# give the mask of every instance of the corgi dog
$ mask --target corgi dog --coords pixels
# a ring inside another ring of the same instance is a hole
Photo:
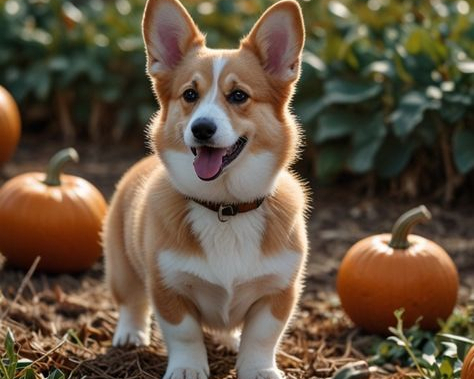
[[[103,237],[106,281],[119,308],[119,319],[113,339],[113,346],[149,344],[151,313],[155,316],[167,347],[168,363],[164,379],[204,379],[210,374],[202,331],[215,333],[222,342],[238,350],[236,368],[239,379],[278,379],[284,377],[276,365],[275,357],[279,342],[294,312],[301,291],[307,247],[305,217],[307,201],[305,187],[288,168],[297,156],[301,134],[289,106],[299,74],[305,34],[301,10],[296,0],[282,0],[267,9],[237,49],[221,50],[206,48],[205,38],[178,0],[148,0],[144,11],[143,32],[147,57],[147,71],[160,107],[149,128],[149,140],[155,153],[133,166],[119,182],[104,223]]]

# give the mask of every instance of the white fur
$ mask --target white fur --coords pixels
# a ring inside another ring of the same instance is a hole
[[[149,320],[142,322],[138,322],[132,312],[133,310],[126,306],[120,306],[119,319],[113,338],[113,346],[121,346],[129,344],[138,346],[147,345],[149,344]]]
[[[261,208],[245,214],[240,214],[231,218],[225,223],[218,221],[216,213],[195,203],[191,203],[188,218],[193,230],[198,237],[205,253],[205,258],[196,256],[183,255],[172,251],[164,251],[159,253],[158,262],[165,284],[184,294],[190,289],[183,287],[182,274],[187,274],[222,289],[220,296],[199,291],[195,294],[199,309],[203,314],[203,318],[209,324],[218,327],[232,327],[240,324],[247,308],[264,295],[286,288],[300,265],[301,254],[290,251],[283,251],[279,254],[266,257],[261,254],[261,242],[265,224],[264,212]],[[268,288],[259,288],[258,293],[249,296],[249,292],[239,290],[244,284],[263,278],[269,278]],[[237,304],[240,312],[234,312]]]
[[[204,199],[211,199],[216,202],[248,202],[268,195],[273,192],[274,185],[276,180],[274,170],[276,163],[276,158],[271,152],[265,152],[257,154],[252,154],[244,149],[240,156],[228,166],[220,176],[211,182],[202,181],[196,174],[193,167],[193,163],[194,157],[191,152],[185,153],[172,150],[167,150],[162,153],[162,157],[165,162],[174,186],[182,193],[193,198]]]
[[[269,379],[282,379],[283,376],[276,366],[275,357],[275,352],[285,327],[286,323],[275,318],[272,314],[270,308],[267,306],[251,316],[247,322],[241,336],[241,342],[236,365],[239,379],[258,379],[262,378]]]
[[[179,324],[175,325],[166,322],[160,315],[158,311],[156,314],[162,333],[167,345],[168,353],[168,364],[164,379],[206,379],[209,375],[209,369],[207,359],[207,354],[203,339],[203,333],[200,325],[195,319],[187,314]]]
[[[224,68],[228,60],[222,57],[218,57],[213,59],[213,75],[211,87],[203,99],[199,103],[196,109],[193,113],[189,122],[184,132],[184,140],[187,146],[196,146],[198,141],[195,141],[191,128],[194,122],[200,118],[205,118],[213,120],[217,127],[216,132],[212,139],[213,146],[220,147],[230,147],[237,141],[240,136],[236,134],[226,113],[219,104],[218,100],[220,91],[219,86],[219,79]]]
[[[230,331],[214,331],[213,335],[212,335],[214,343],[218,344],[225,347],[231,351],[237,353],[239,348],[241,331],[237,329]]]
[[[278,177],[275,173],[274,168],[276,165],[276,156],[270,152],[264,152],[257,154],[252,154],[244,150],[241,154],[241,160],[235,164],[230,175],[227,176],[226,181],[227,187],[232,194],[240,199],[253,199],[266,196],[273,192],[275,183]]]

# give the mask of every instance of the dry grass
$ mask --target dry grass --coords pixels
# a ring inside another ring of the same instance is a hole
[[[7,329],[11,329],[18,345],[20,357],[34,360],[37,371],[47,372],[56,367],[67,373],[73,378],[160,378],[166,369],[166,350],[157,330],[153,330],[151,347],[118,349],[111,347],[111,339],[117,318],[117,313],[101,280],[101,268],[99,267],[87,274],[78,277],[66,276],[47,276],[43,274],[32,275],[32,270],[26,274],[10,270],[3,270],[1,280],[3,296],[0,303],[0,341],[4,340]],[[330,293],[307,291],[302,300],[300,312],[293,322],[282,343],[278,359],[279,365],[290,379],[330,377],[336,369],[348,363],[367,358],[359,349],[368,338],[353,328]],[[235,378],[235,355],[206,337],[211,374],[212,378]],[[379,369],[373,373],[372,378],[402,378],[402,373],[389,373]]]

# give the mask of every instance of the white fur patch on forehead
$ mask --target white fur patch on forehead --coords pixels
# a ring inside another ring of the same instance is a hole
[[[213,120],[217,128],[213,141],[214,145],[221,147],[228,147],[234,144],[239,137],[235,132],[229,119],[224,109],[219,102],[220,89],[219,84],[222,73],[225,67],[228,62],[227,58],[220,56],[213,58],[212,75],[212,82],[208,91],[204,96],[193,113],[184,133],[184,137],[185,143],[189,146],[195,145],[191,128],[196,119],[205,118]]]

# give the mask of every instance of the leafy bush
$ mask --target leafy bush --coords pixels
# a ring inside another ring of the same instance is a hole
[[[421,378],[432,379],[460,379],[462,363],[470,347],[474,344],[474,341],[466,336],[473,337],[472,320],[468,310],[455,312],[443,327],[441,332],[436,335],[431,332],[422,330],[416,325],[407,330],[403,329],[403,310],[399,310],[394,312],[397,319],[397,326],[389,328],[393,335],[376,345],[376,353],[371,359],[370,364],[381,366],[386,363],[392,363],[416,369]]]
[[[312,25],[313,38],[307,44],[302,85],[297,108],[306,127],[309,139],[320,148],[315,158],[317,175],[324,180],[332,179],[345,170],[359,175],[374,172],[380,178],[392,178],[404,174],[410,162],[412,179],[418,189],[425,181],[427,189],[432,189],[433,183],[447,180],[449,185],[446,195],[451,198],[455,185],[459,182],[458,175],[466,174],[474,169],[474,47],[474,9],[466,1],[404,1],[398,2],[349,0],[344,2],[330,1],[321,21]],[[320,78],[323,86],[311,95],[314,81]]]
[[[385,179],[396,178],[406,192],[432,190],[434,184],[446,183],[445,196],[449,200],[466,175],[474,171],[474,17],[474,7],[466,0],[429,1],[411,0],[396,1],[374,0],[325,0],[321,1],[301,1],[307,26],[307,39],[302,75],[295,103],[297,113],[305,127],[309,147],[307,156],[314,164],[314,173],[320,181],[331,181],[343,173],[370,175]],[[0,58],[0,82],[10,89],[30,117],[53,110],[65,136],[73,138],[76,133],[87,133],[95,140],[99,140],[101,127],[119,138],[130,126],[138,126],[140,131],[155,107],[144,71],[145,60],[140,29],[144,0],[98,0],[91,2],[80,0],[0,0],[0,48],[4,53]],[[193,17],[206,33],[211,47],[236,47],[238,38],[249,30],[258,16],[273,1],[267,0],[211,0],[199,2],[183,0]]]
[[[140,28],[144,2],[136,0],[98,1],[28,0],[0,0],[0,48],[3,53],[0,59],[0,81],[10,90],[20,103],[27,117],[55,111],[54,117],[60,125],[67,140],[74,140],[77,133],[88,131],[91,138],[98,139],[100,127],[113,129],[114,133],[119,135],[129,126],[135,124],[145,125],[154,109],[152,96],[144,70],[145,60]],[[36,112],[31,112],[31,104]]]

